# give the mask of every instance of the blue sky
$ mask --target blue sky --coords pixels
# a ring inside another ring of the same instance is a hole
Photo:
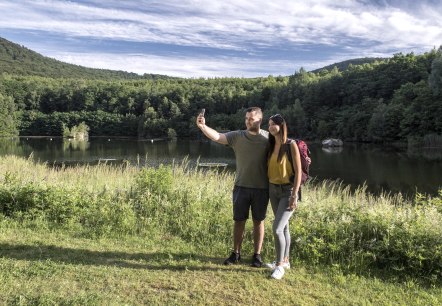
[[[101,0],[58,1],[54,0],[0,0],[0,36],[47,56],[66,62],[89,67],[128,71],[141,74],[150,73],[192,78],[199,77],[252,77],[274,75],[291,75],[302,67],[311,70],[348,59],[364,57],[390,57],[397,52],[421,54],[442,45],[442,1],[436,0],[410,1],[388,0],[314,0],[310,1],[288,0],[259,0],[253,1],[231,0],[214,1],[184,0],[127,1]]]

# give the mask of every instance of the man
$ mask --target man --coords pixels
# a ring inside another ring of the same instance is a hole
[[[246,110],[245,118],[246,130],[240,130],[224,133],[219,133],[215,130],[205,125],[205,119],[203,114],[199,114],[197,118],[197,125],[208,138],[218,143],[231,146],[235,152],[236,164],[236,168],[235,185],[233,191],[233,217],[234,221],[233,236],[234,244],[232,253],[224,262],[225,266],[237,263],[242,259],[240,255],[246,221],[249,216],[249,211],[251,208],[253,224],[254,254],[252,260],[252,266],[257,267],[262,267],[261,251],[264,235],[264,221],[266,214],[269,196],[268,191],[267,164],[268,132],[260,129],[263,115],[260,107],[252,107]]]

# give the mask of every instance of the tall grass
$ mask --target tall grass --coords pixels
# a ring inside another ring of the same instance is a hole
[[[336,264],[352,270],[364,271],[373,268],[387,269],[392,271],[409,273],[426,277],[436,280],[441,278],[442,266],[442,216],[440,207],[434,199],[421,199],[421,206],[407,201],[399,194],[395,195],[383,194],[379,196],[373,196],[366,192],[365,186],[360,187],[356,192],[350,194],[349,189],[331,182],[324,182],[311,190],[305,209],[300,209],[294,223],[295,227],[295,243],[293,250],[297,257],[305,259],[313,263],[323,263]]]
[[[0,222],[6,223],[10,220],[26,226],[68,231],[83,237],[119,237],[135,235],[159,242],[172,239],[189,242],[203,254],[225,256],[232,245],[231,191],[233,186],[233,175],[227,172],[220,172],[191,167],[187,161],[172,165],[141,169],[127,165],[117,166],[102,165],[55,169],[20,158],[9,156],[0,159]],[[308,185],[303,188],[303,200],[291,221],[292,245],[292,260],[307,262],[314,265],[327,264],[358,272],[385,271],[427,278],[433,282],[442,280],[442,191],[439,197],[429,198],[420,195],[412,202],[403,199],[401,195],[383,194],[379,196],[369,195],[364,185],[354,192],[341,184],[326,181],[321,183]],[[271,258],[274,253],[271,227],[268,223],[264,248],[264,257]],[[242,252],[252,252],[251,226],[249,221]],[[274,219],[269,209],[269,221]]]

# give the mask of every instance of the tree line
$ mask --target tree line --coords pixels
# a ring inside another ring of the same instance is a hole
[[[111,136],[130,136],[143,138],[162,137],[175,133],[179,137],[196,137],[200,132],[195,128],[194,119],[200,108],[206,108],[207,123],[218,130],[232,130],[244,127],[244,109],[251,106],[259,106],[265,111],[265,122],[269,115],[278,112],[286,116],[291,135],[308,139],[322,139],[326,137],[338,137],[348,141],[379,142],[404,141],[414,138],[422,138],[426,135],[442,135],[442,51],[441,47],[420,55],[398,53],[391,58],[377,60],[359,65],[349,64],[344,71],[336,67],[309,72],[301,69],[290,76],[270,76],[263,78],[233,78],[193,79],[163,78],[126,80],[122,79],[104,80],[77,78],[57,78],[28,75],[20,76],[4,72],[0,77],[0,135],[62,135],[63,126],[72,126],[84,122],[90,127],[90,136],[102,135]]]

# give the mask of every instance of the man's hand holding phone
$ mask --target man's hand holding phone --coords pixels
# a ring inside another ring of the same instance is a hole
[[[204,117],[205,113],[205,109],[203,109],[205,108],[201,109],[198,116],[197,117],[197,121],[196,123],[199,128],[203,128],[205,125],[205,119]]]

